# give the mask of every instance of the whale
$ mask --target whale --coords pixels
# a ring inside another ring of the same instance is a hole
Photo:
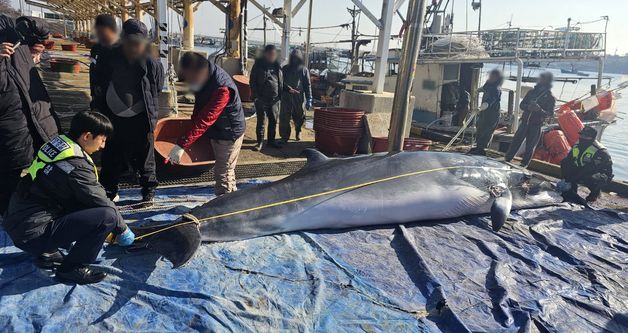
[[[143,244],[171,261],[174,267],[179,267],[190,260],[202,242],[223,242],[243,240],[262,236],[299,231],[329,229],[345,229],[451,219],[471,215],[490,215],[490,228],[497,233],[503,226],[512,210],[547,206],[562,202],[562,196],[548,179],[508,163],[480,156],[445,152],[406,152],[376,154],[345,158],[329,158],[313,148],[303,152],[307,157],[307,164],[294,174],[280,180],[220,196],[192,210],[173,223],[167,224],[146,225],[133,229]]]

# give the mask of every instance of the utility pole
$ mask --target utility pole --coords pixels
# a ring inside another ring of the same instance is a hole
[[[409,0],[407,19],[408,27],[405,34],[402,46],[402,52],[399,64],[399,73],[397,79],[392,111],[389,136],[389,152],[399,152],[403,150],[404,138],[407,125],[407,120],[409,111],[408,108],[410,101],[410,91],[413,84],[417,60],[419,55],[422,37],[422,28],[424,23],[425,11],[425,0]]]
[[[310,51],[311,35],[312,14],[313,6],[313,1],[315,0],[309,0],[308,24],[307,29],[306,39],[305,50],[305,65],[309,70],[309,55]]]
[[[355,52],[356,54],[357,36],[357,30],[356,17],[361,13],[361,9],[356,9],[356,7],[354,4],[353,9],[347,8],[348,11],[352,17],[352,22],[351,45],[351,65],[350,67],[352,70],[356,61],[356,57]]]
[[[266,15],[264,13],[263,18],[263,40],[264,48],[267,44],[267,21],[268,19]],[[267,9],[268,9],[268,7],[264,7]]]

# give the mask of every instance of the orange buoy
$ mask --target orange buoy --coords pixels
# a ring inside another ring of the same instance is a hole
[[[581,120],[577,115],[574,110],[570,109],[558,113],[558,122],[567,139],[567,140],[570,145],[574,145],[578,141],[580,132],[584,127],[584,126]]]
[[[543,138],[543,144],[547,151],[549,156],[546,156],[545,160],[551,162],[549,163],[558,164],[566,157],[570,150],[571,146],[562,130],[553,130],[546,133]]]

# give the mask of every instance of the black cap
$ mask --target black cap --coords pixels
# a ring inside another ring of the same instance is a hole
[[[598,133],[596,129],[590,126],[586,126],[581,130],[580,135],[582,136],[592,138],[596,138]]]
[[[122,38],[126,40],[131,40],[143,42],[147,42],[149,40],[148,35],[148,29],[144,23],[136,19],[129,19],[123,23],[122,30]]]
[[[27,16],[23,16],[16,19],[16,24],[15,29],[20,36],[20,40],[26,43],[30,46],[38,43],[42,43],[48,38],[50,33],[47,22],[39,18]]]

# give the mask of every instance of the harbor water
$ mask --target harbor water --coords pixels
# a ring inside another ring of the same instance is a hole
[[[620,91],[625,97],[617,99],[615,106],[618,115],[615,123],[607,127],[602,138],[602,143],[609,151],[613,160],[613,166],[615,179],[624,180],[628,180],[628,149],[626,149],[628,144],[628,90]],[[580,80],[576,83],[562,82],[555,82],[553,89],[553,93],[557,99],[565,101],[572,100],[585,95],[590,91],[590,85],[596,83],[597,73],[589,72],[584,72],[589,74],[589,78]],[[610,83],[610,89],[617,87],[620,83],[628,81],[628,75],[623,75],[607,73],[604,74],[603,88],[608,88]],[[550,71],[557,77],[565,78],[570,77],[577,77],[574,75],[561,73],[560,69],[530,69],[526,68],[524,71],[524,76],[535,77],[543,71]],[[506,65],[504,69],[504,73],[506,78],[516,74],[518,67]],[[496,67],[501,69],[503,65],[487,65],[485,67],[483,79],[486,79],[488,71]],[[507,80],[503,87],[507,89],[515,89],[515,82]],[[533,85],[533,83],[524,83],[524,85]],[[503,100],[507,102],[507,97]]]

